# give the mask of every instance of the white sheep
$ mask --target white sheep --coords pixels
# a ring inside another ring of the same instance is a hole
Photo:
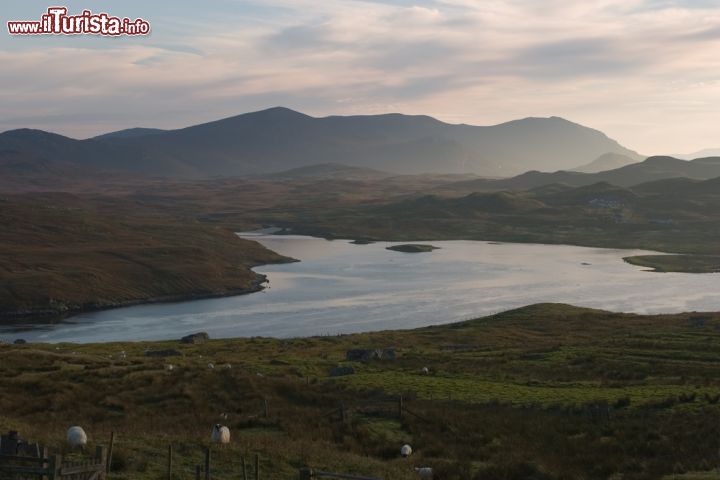
[[[213,363],[208,363],[208,369],[214,369],[215,367]]]
[[[219,424],[215,424],[212,431],[211,436],[211,442],[221,444],[226,444],[230,443],[230,431],[228,427]]]
[[[428,367],[424,367],[421,369],[421,373],[426,375],[430,373]]]
[[[416,467],[415,470],[419,477],[423,479],[432,479],[433,477],[433,471],[431,467]]]
[[[168,364],[164,366],[167,371],[171,371],[174,370],[175,366],[172,364]]]
[[[81,427],[77,426],[73,426],[68,429],[66,437],[69,447],[73,450],[77,448],[83,451],[87,443],[87,435]]]
[[[410,445],[406,444],[402,446],[400,450],[400,453],[402,457],[409,457],[412,453],[412,449]]]

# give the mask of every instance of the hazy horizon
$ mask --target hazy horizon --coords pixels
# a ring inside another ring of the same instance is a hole
[[[53,36],[23,37],[0,36],[0,57],[9,68],[0,78],[0,130],[38,128],[80,139],[130,127],[179,128],[280,105],[314,116],[396,113],[431,116],[447,123],[492,125],[522,118],[557,116],[601,131],[625,146],[646,155],[688,153],[720,147],[716,125],[720,124],[720,82],[717,76],[720,6],[705,0],[602,0],[591,5],[552,1],[501,0],[481,3],[464,0],[430,0],[408,1],[358,0],[318,4],[304,0],[275,0],[264,2],[221,0],[208,8],[196,2],[181,1],[170,4],[146,4],[140,1],[83,3],[73,0],[65,3],[72,14],[86,8],[132,18],[143,17],[152,23],[152,35],[138,38],[66,37]],[[3,5],[4,20],[36,20],[51,5],[44,2],[11,0]]]

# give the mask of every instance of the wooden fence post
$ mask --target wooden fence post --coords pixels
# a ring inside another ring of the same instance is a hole
[[[243,480],[247,480],[247,471],[246,464],[244,456],[242,457],[241,458],[242,468]]]
[[[49,468],[49,452],[48,447],[44,446],[41,448],[42,464],[42,468],[47,472]]]
[[[95,455],[96,459],[96,462],[100,464],[101,466],[100,474],[98,478],[102,479],[106,479],[107,463],[108,456],[107,452],[107,448],[104,446],[97,446]]]
[[[49,476],[49,480],[60,480],[60,473],[62,465],[62,457],[59,455],[52,455],[49,459],[49,466],[48,470]]]
[[[312,480],[312,470],[308,468],[301,468],[299,472],[299,480]]]
[[[211,466],[210,461],[210,448],[208,447],[205,452],[205,480],[210,480],[211,474],[210,470]]]
[[[173,458],[173,449],[172,444],[169,444],[168,449],[168,453],[167,474],[167,480],[171,480],[172,476]]]
[[[259,480],[260,478],[260,469],[259,454],[255,454],[255,480]]]
[[[111,469],[113,451],[114,447],[114,431],[111,431],[110,440],[108,449],[107,458],[106,473],[109,474]]]
[[[269,407],[267,398],[265,398],[263,399],[264,403],[264,417],[267,418],[269,417]]]
[[[403,402],[403,397],[404,396],[400,395],[398,401],[398,415],[401,420],[403,416],[403,411],[404,407]]]

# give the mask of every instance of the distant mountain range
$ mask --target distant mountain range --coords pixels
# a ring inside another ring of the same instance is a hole
[[[398,114],[315,118],[286,108],[277,107],[176,130],[137,128],[113,132],[86,140],[78,140],[38,130],[22,129],[0,133],[0,150],[12,150],[34,158],[71,163],[77,166],[158,176],[194,178],[268,173],[326,163],[341,163],[349,166],[376,169],[398,174],[441,173],[508,177],[529,170],[554,171],[592,162],[609,152],[637,162],[643,158],[600,132],[557,117],[524,119],[487,127],[447,124],[427,116],[413,116]]]
[[[696,159],[691,161],[681,160],[673,157],[657,156],[649,158],[642,162],[630,164],[623,167],[596,173],[584,173],[572,171],[559,171],[552,173],[530,171],[511,178],[499,179],[479,179],[457,182],[440,188],[459,192],[496,191],[522,191],[557,185],[561,185],[573,187],[581,187],[603,182],[622,187],[628,187],[650,182],[668,179],[682,178],[692,180],[709,180],[720,176],[720,157],[712,157]]]
[[[693,153],[687,154],[676,154],[672,155],[673,157],[686,160],[690,160],[696,158],[713,157],[720,156],[720,148],[710,148],[704,149]]]
[[[585,173],[597,173],[622,167],[637,162],[637,159],[624,155],[616,153],[606,153],[589,163],[573,169],[571,170],[573,171]]]

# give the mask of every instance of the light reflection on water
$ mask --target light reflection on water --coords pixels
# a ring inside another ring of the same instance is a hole
[[[538,302],[559,302],[618,311],[645,313],[720,310],[720,274],[650,273],[622,261],[622,257],[649,251],[600,249],[558,245],[492,243],[477,241],[451,241],[427,242],[442,248],[430,253],[410,254],[385,250],[386,242],[357,246],[343,240],[328,241],[311,237],[244,234],[279,253],[300,259],[299,263],[266,266],[255,269],[269,276],[270,289],[255,294],[166,304],[143,305],[78,315],[61,324],[20,332],[0,331],[0,339],[11,340],[21,336],[29,341],[76,342],[171,339],[196,331],[207,331],[213,338],[247,336],[291,337],[415,327],[459,321]]]

